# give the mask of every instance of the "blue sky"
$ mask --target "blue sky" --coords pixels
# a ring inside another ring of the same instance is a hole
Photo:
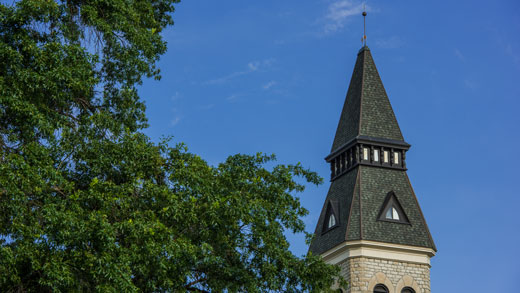
[[[367,21],[368,43],[406,140],[413,145],[407,155],[408,173],[439,251],[432,261],[432,292],[514,292],[520,277],[518,249],[520,240],[520,192],[518,187],[520,159],[520,4],[517,0],[483,1],[369,1]],[[361,1],[348,0],[278,1],[217,1],[201,0],[180,2],[174,15],[175,25],[164,32],[169,48],[159,63],[164,78],[159,82],[148,79],[139,90],[146,102],[150,127],[146,132],[154,139],[171,134],[213,165],[236,153],[276,153],[280,163],[301,163],[326,178],[326,183],[319,187],[309,186],[301,196],[302,204],[311,212],[305,219],[308,231],[313,231],[328,188],[329,167],[323,159],[329,153],[362,35]],[[302,235],[290,237],[293,251],[300,256],[308,251]]]

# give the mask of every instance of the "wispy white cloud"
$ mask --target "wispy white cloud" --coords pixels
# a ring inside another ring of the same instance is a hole
[[[210,85],[223,84],[235,78],[249,74],[255,72],[268,69],[270,67],[274,64],[275,60],[274,58],[271,58],[258,61],[252,61],[247,64],[247,69],[242,71],[237,71],[219,78],[212,79],[205,82],[203,84]]]
[[[176,101],[182,98],[182,95],[177,91],[171,96],[171,100],[174,101]]]
[[[201,108],[205,110],[209,110],[213,108],[214,108],[215,104],[208,104],[206,105],[205,105]]]
[[[518,63],[520,62],[520,55],[516,53],[519,53],[515,51],[510,43],[505,46],[505,52],[511,57],[513,62]]]
[[[170,121],[170,124],[172,127],[176,125],[180,122],[182,118],[179,116],[176,117]]]
[[[505,51],[503,51],[510,59],[517,68],[518,69],[520,69],[520,54],[518,46],[513,47],[512,43],[510,41],[511,39],[515,39],[510,35],[505,33],[504,31],[496,29],[497,28],[492,28],[491,30],[496,37],[496,42],[497,48],[501,48]]]
[[[277,84],[277,82],[275,81],[269,81],[269,82],[262,86],[262,87],[264,90],[268,90]]]
[[[328,6],[327,11],[323,19],[324,24],[323,33],[326,34],[330,34],[339,31],[344,28],[347,22],[354,16],[359,16],[363,11],[363,2],[356,0],[335,0]],[[369,7],[366,6],[367,11],[370,11]]]
[[[454,53],[457,58],[462,61],[465,61],[465,56],[461,53],[459,49],[455,48]]]
[[[401,47],[404,45],[404,41],[399,37],[397,36],[393,36],[388,38],[383,39],[379,39],[375,40],[375,45],[380,48],[387,49],[396,49]]]
[[[170,127],[174,127],[175,126],[183,119],[182,115],[179,115],[179,108],[178,108],[180,100],[184,97],[183,96],[180,92],[176,91],[170,98],[174,106],[170,109],[173,114],[173,118],[170,121]]]
[[[227,97],[226,96],[226,100],[229,102],[232,102],[238,99],[240,95],[238,94],[233,94]]]

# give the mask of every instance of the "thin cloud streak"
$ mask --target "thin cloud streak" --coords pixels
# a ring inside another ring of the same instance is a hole
[[[176,101],[182,98],[182,96],[177,90],[174,94],[174,95],[171,96],[171,100],[175,102]]]
[[[173,104],[174,104],[172,108],[171,107],[171,111],[174,115],[173,116],[174,118],[170,120],[170,127],[174,127],[183,119],[182,115],[178,115],[179,111],[178,105],[183,96],[180,92],[176,91],[170,98]]]
[[[229,96],[225,99],[229,102],[232,102],[237,100],[240,96],[239,94],[233,94]]]
[[[222,77],[206,81],[202,84],[209,85],[213,85],[222,84],[241,76],[247,75],[251,73],[266,69],[272,66],[275,61],[276,60],[272,58],[259,61],[252,61],[247,64],[247,70],[241,71],[237,71]]]
[[[465,61],[465,56],[456,48],[454,51],[455,56],[460,60],[463,61]]]
[[[178,116],[179,117],[176,117],[170,121],[170,125],[173,127],[178,124],[181,120],[182,118]]]
[[[383,39],[379,39],[375,40],[375,43],[377,47],[384,49],[396,49],[401,47],[404,45],[404,41],[399,37],[397,36],[393,36],[388,38]]]
[[[275,81],[269,81],[269,82],[265,84],[262,88],[265,90],[268,90],[277,84],[277,82]]]
[[[344,28],[346,22],[354,16],[359,16],[363,11],[363,4],[361,1],[347,0],[338,0],[340,1],[335,1],[329,5],[327,9],[327,13],[324,18],[325,26],[324,24],[323,33],[326,34],[330,34],[339,31]],[[366,6],[368,12],[370,7]]]

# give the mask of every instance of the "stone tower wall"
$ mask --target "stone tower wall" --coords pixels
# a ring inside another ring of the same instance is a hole
[[[378,284],[383,284],[389,289],[389,293],[400,293],[403,288],[407,286],[412,288],[418,293],[430,293],[430,266],[426,264],[421,264],[399,261],[365,257],[353,257],[346,260],[340,264],[342,274],[350,285],[345,292],[352,293],[373,293],[374,287]]]

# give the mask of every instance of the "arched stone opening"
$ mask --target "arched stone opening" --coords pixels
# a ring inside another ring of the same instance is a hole
[[[407,287],[411,288],[417,293],[423,293],[423,292],[415,280],[410,276],[407,275],[403,276],[397,284],[396,287],[396,293],[401,293],[402,290]]]
[[[368,289],[370,293],[374,292],[374,287],[375,289],[376,285],[381,284],[385,285],[389,291],[389,293],[395,293],[394,286],[390,279],[383,273],[381,272],[377,272],[371,279],[368,285]]]

